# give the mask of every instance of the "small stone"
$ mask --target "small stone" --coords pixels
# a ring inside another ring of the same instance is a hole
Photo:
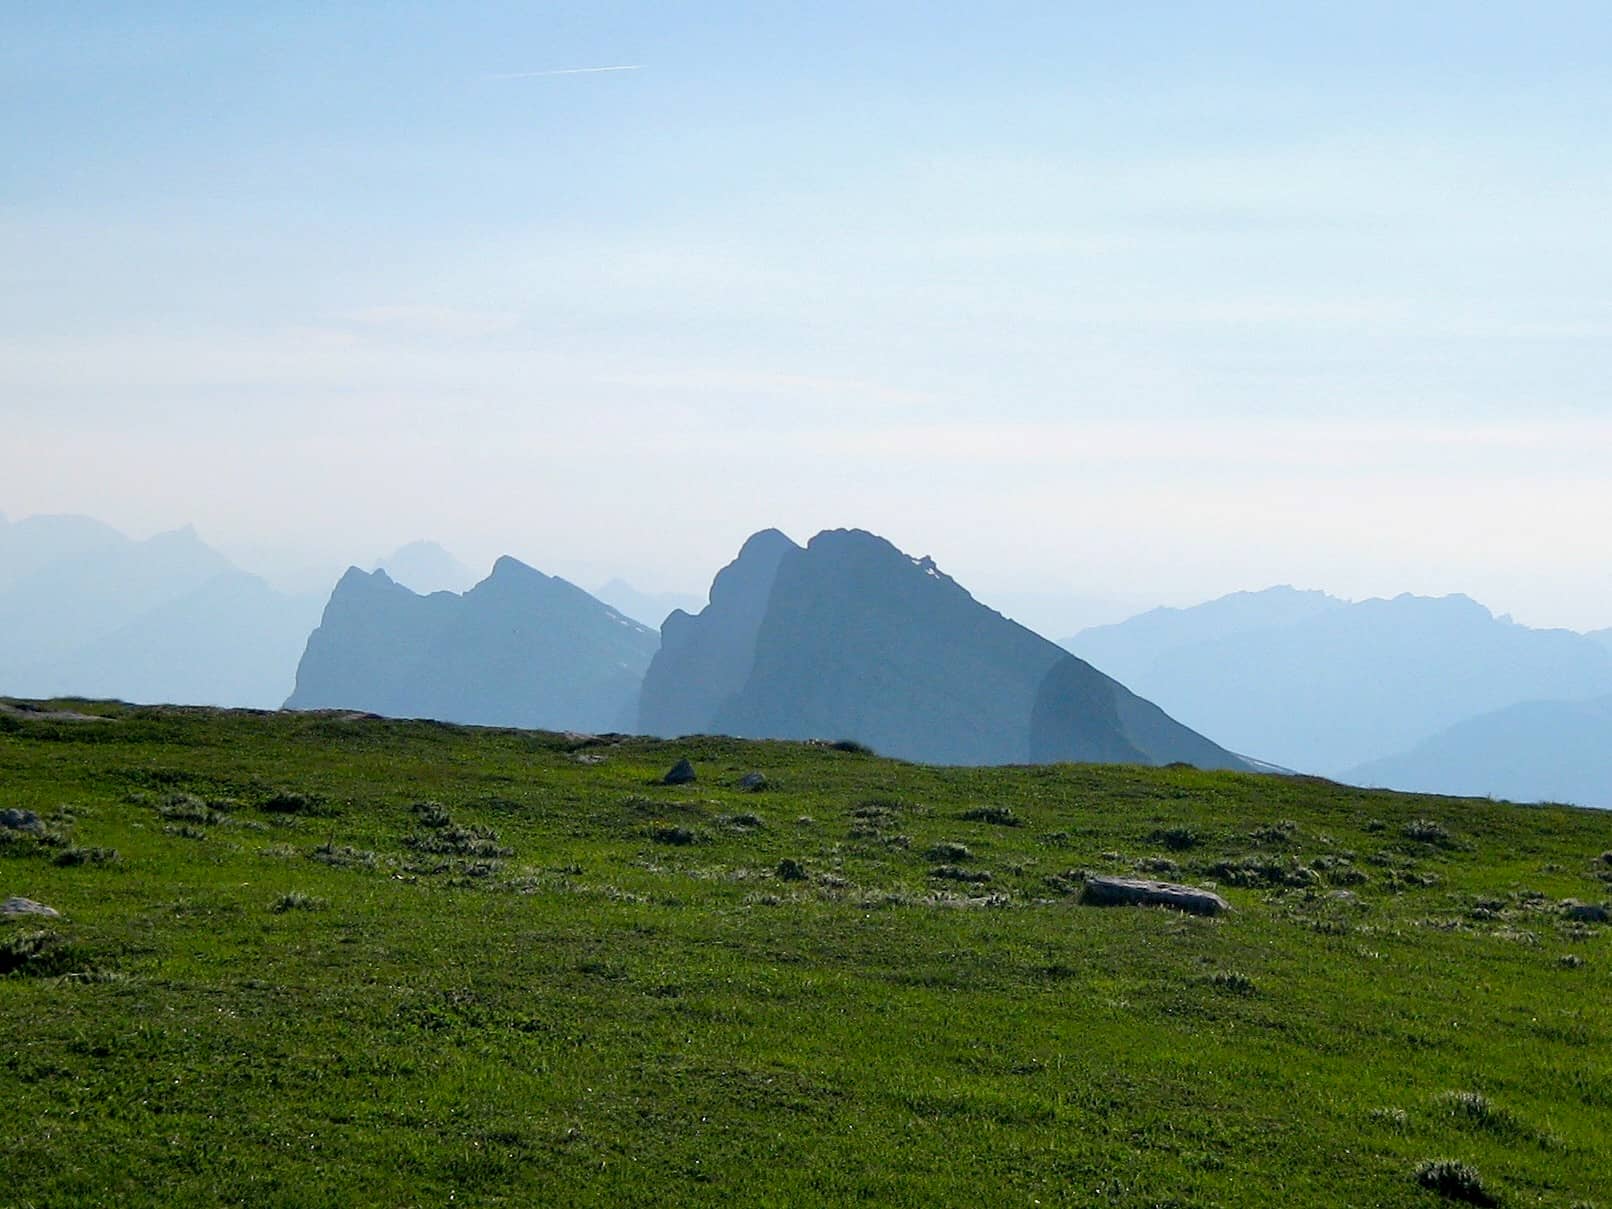
[[[665,775],[662,779],[662,783],[668,785],[679,785],[691,783],[696,780],[696,774],[694,768],[687,758],[678,761]]]
[[[61,912],[47,905],[24,897],[12,897],[0,904],[0,916],[11,917],[25,915],[34,915],[46,917],[58,917]]]
[[[758,792],[768,787],[768,781],[765,775],[758,771],[752,771],[741,777],[738,783],[739,788],[747,792]]]
[[[7,808],[0,811],[0,827],[13,830],[37,831],[41,829],[40,820],[35,812],[14,808]]]

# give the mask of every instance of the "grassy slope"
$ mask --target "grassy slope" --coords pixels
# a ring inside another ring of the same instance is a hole
[[[1612,814],[1360,791],[1320,782],[1137,768],[934,769],[799,744],[641,740],[576,752],[559,736],[368,720],[92,707],[107,723],[0,720],[0,804],[54,814],[68,843],[116,848],[115,862],[56,865],[60,847],[0,844],[0,896],[23,893],[64,910],[50,925],[71,947],[0,979],[0,1197],[24,1204],[562,1204],[795,1203],[1216,1205],[1441,1203],[1411,1177],[1419,1160],[1448,1156],[1472,1163],[1507,1204],[1612,1203],[1612,953],[1603,928],[1566,921],[1557,900],[1606,898]],[[1351,883],[1355,903],[1316,887],[1227,886],[1235,912],[1221,919],[1076,906],[1069,870],[1127,870],[1143,857],[1176,860],[1186,881],[1255,852]],[[457,822],[491,828],[511,854],[472,871],[478,857],[422,854],[405,837],[432,834],[409,810],[420,799],[441,801]],[[935,843],[965,843],[988,886],[933,879]],[[275,814],[260,807],[279,788],[322,797],[329,815]],[[699,784],[675,789],[649,783],[684,753],[700,768]],[[1447,827],[1453,847],[1408,840],[1403,825],[1427,816]],[[982,804],[1012,808],[1020,827],[959,819]],[[212,800],[223,820],[164,819],[196,807],[177,793]],[[375,855],[339,866],[313,858],[332,843]],[[733,782],[752,767],[773,778],[766,793],[741,794]],[[1440,1096],[1470,1090],[1490,1106],[1462,1115]],[[1156,835],[1185,826],[1197,845],[1169,852]],[[292,891],[323,900],[312,909],[270,909]],[[655,840],[657,826],[695,832],[686,846]],[[781,858],[803,862],[807,880],[780,880]],[[0,946],[39,923],[0,923]]]

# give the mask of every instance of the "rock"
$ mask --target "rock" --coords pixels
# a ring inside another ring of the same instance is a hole
[[[738,787],[747,792],[756,792],[766,789],[768,785],[768,781],[765,775],[758,771],[753,771],[744,775],[738,782]]]
[[[39,831],[41,827],[39,818],[34,812],[15,808],[8,808],[0,811],[0,827],[13,830]]]
[[[12,897],[0,904],[0,916],[11,917],[26,915],[34,915],[48,917],[58,917],[61,912],[45,904],[23,897]]]
[[[1600,904],[1579,902],[1570,899],[1563,902],[1562,907],[1564,912],[1570,919],[1581,922],[1598,923],[1612,922],[1612,911]]]
[[[690,761],[685,758],[678,761],[665,775],[662,779],[662,784],[671,785],[679,785],[691,783],[696,780],[696,773]]]
[[[1198,914],[1215,915],[1230,909],[1229,903],[1215,892],[1178,884],[1131,878],[1106,876],[1087,877],[1082,901],[1093,905],[1121,905],[1164,906]]]
[[[583,765],[592,766],[604,763],[605,758],[601,756],[584,751],[575,753],[570,757],[573,761]]]

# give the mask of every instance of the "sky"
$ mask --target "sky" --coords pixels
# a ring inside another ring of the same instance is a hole
[[[701,592],[750,531],[866,527],[939,564],[988,603],[1016,602],[1056,638],[1108,608],[1187,602],[1281,582],[1349,596],[1463,592],[1533,625],[1612,626],[1612,7],[1600,2],[1006,4],[181,4],[145,3],[6,7],[0,71],[0,512],[87,512],[139,536],[189,523],[247,567],[275,574],[373,559],[423,536],[482,566],[504,551],[589,586],[620,574],[645,590]]]

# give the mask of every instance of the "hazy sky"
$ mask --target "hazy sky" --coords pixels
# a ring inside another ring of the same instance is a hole
[[[475,563],[505,550],[591,586],[617,572],[650,589],[700,589],[752,529],[861,525],[937,561],[985,600],[1028,592],[1181,601],[1283,581],[1353,595],[1463,591],[1534,624],[1612,624],[1612,4],[1593,2],[974,4],[173,4],[6,5],[0,69],[0,511],[85,511],[139,534],[188,522],[248,565],[365,561],[413,537],[432,536]]]

